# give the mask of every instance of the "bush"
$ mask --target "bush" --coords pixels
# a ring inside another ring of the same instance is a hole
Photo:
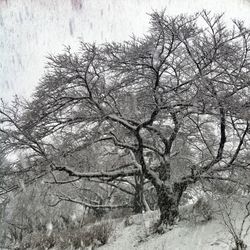
[[[131,208],[119,208],[121,209],[117,209],[110,211],[106,216],[105,214],[104,219],[107,218],[117,219],[121,219],[125,218],[134,214]]]
[[[180,219],[187,220],[193,223],[204,222],[206,222],[212,219],[213,211],[213,209],[212,204],[210,200],[204,197],[200,197],[194,204],[184,206],[180,208]]]
[[[194,216],[196,216],[196,220],[200,218],[200,221],[208,221],[212,219],[212,215],[213,211],[211,203],[212,202],[208,201],[210,200],[203,197],[200,197],[195,204],[194,203],[193,210]]]
[[[239,185],[229,182],[222,181],[218,180],[214,180],[213,182],[213,186],[212,187],[214,191],[215,192],[216,192],[221,195],[232,195],[237,194],[237,193],[239,190]]]
[[[55,246],[56,244],[57,236],[53,233],[50,235],[44,234],[46,233],[42,233],[38,232],[40,233],[33,233],[29,235],[26,236],[18,247],[14,248],[16,250],[20,250],[33,249],[40,250],[49,249]]]
[[[113,224],[110,222],[102,222],[98,224],[92,226],[90,231],[88,232],[90,237],[92,239],[92,243],[95,240],[99,241],[102,245],[106,244],[111,235],[113,231]],[[91,245],[90,243],[89,245]]]
[[[73,247],[75,250],[81,247],[96,246],[100,246],[106,244],[111,236],[114,229],[113,224],[109,222],[104,221],[99,223],[84,227],[71,230],[65,230],[62,232],[54,232],[50,235],[43,233],[34,233],[27,236],[16,250],[33,249],[40,250],[49,249],[55,246],[63,250]]]

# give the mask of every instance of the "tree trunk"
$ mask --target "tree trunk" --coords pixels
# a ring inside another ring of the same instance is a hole
[[[159,188],[157,188],[158,204],[160,211],[160,224],[171,225],[173,225],[174,222],[176,217],[178,216],[178,205],[176,201],[175,196],[171,191],[170,188],[165,185],[163,185]]]
[[[156,188],[158,199],[158,204],[160,211],[160,224],[162,224],[166,226],[170,226],[173,225],[175,221],[179,214],[179,208],[178,208],[182,194],[186,190],[187,186],[186,184],[182,183],[175,183],[170,187],[166,185],[160,185],[162,186]]]
[[[236,247],[232,249],[235,250],[246,250],[247,249],[247,245],[243,242],[243,240],[238,239],[234,241],[236,242],[235,243]]]
[[[135,176],[135,190],[133,206],[133,212],[137,214],[137,213],[141,213],[145,210],[144,207],[144,197],[143,183],[144,179],[142,175],[138,175],[140,176]]]
[[[150,207],[146,199],[144,193],[143,195],[143,203],[145,211],[146,212],[151,211]]]

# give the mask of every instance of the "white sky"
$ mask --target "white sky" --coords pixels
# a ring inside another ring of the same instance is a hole
[[[167,13],[171,14],[186,13],[192,13],[204,9],[211,10],[216,13],[226,12],[227,17],[238,18],[246,21],[247,25],[250,25],[250,0],[0,0],[0,97],[8,98],[15,93],[28,97],[32,92],[43,72],[43,68],[46,61],[45,55],[62,51],[64,45],[68,45],[77,46],[79,39],[89,42],[121,41],[128,39],[132,33],[139,35],[147,32],[149,16],[145,13],[149,13],[153,10],[166,8]]]

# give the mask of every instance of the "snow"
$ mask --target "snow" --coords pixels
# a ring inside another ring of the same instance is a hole
[[[53,226],[52,222],[48,222],[50,223],[47,223],[46,227],[47,231],[47,235],[50,236],[53,230]]]
[[[97,249],[104,250],[126,250],[130,249],[141,250],[223,250],[232,249],[232,238],[226,229],[220,217],[218,216],[207,222],[193,223],[185,221],[181,221],[171,230],[162,235],[156,234],[148,234],[148,228],[144,225],[151,225],[157,221],[159,214],[156,210],[156,212],[148,212],[144,215],[136,215],[132,217],[133,223],[131,226],[124,226],[124,221],[117,226],[115,234],[108,244]],[[250,234],[245,239],[245,243],[250,247]],[[240,218],[240,210],[236,209],[235,212]]]
[[[250,2],[245,0],[135,0],[107,0],[103,1],[97,0],[67,0],[63,1],[59,0],[16,0],[14,1],[6,0],[0,2],[0,74],[1,83],[0,88],[0,97],[8,98],[15,93],[28,97],[32,92],[43,72],[46,60],[45,56],[51,53],[57,53],[63,51],[63,45],[69,45],[74,48],[76,48],[80,39],[86,42],[93,42],[102,43],[108,41],[122,41],[128,39],[132,34],[141,35],[148,30],[149,13],[155,10],[166,8],[166,13],[174,15],[180,13],[191,13],[205,9],[212,10],[217,13],[225,12],[228,17],[244,19],[249,25],[250,21],[249,14]]]

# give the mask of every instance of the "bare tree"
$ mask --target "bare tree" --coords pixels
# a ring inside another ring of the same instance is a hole
[[[238,192],[236,197],[236,194],[225,195],[218,200],[219,210],[225,227],[232,237],[234,245],[236,246],[232,249],[239,250],[243,250],[248,248],[244,241],[249,232],[250,228],[250,204],[249,197],[242,197]]]
[[[178,215],[178,206],[183,193],[189,185],[197,182],[202,179],[217,178],[228,178],[239,169],[249,170],[249,161],[245,160],[249,143],[249,99],[248,95],[250,79],[249,48],[249,32],[240,21],[234,21],[231,29],[224,24],[222,15],[212,15],[204,11],[193,16],[180,15],[175,17],[166,16],[164,12],[151,14],[150,32],[141,38],[134,37],[123,43],[109,43],[100,46],[82,43],[78,53],[73,53],[68,47],[63,54],[48,57],[47,72],[41,80],[33,96],[33,100],[19,106],[14,103],[13,107],[3,106],[0,111],[2,124],[1,131],[6,147],[16,150],[25,150],[34,170],[36,161],[42,160],[41,172],[66,173],[70,178],[96,180],[111,183],[120,179],[127,181],[136,176],[140,189],[139,201],[143,202],[143,183],[148,180],[156,190],[160,212],[160,224],[165,225],[172,225]],[[72,159],[79,153],[87,150],[99,152],[95,159],[77,161]]]

